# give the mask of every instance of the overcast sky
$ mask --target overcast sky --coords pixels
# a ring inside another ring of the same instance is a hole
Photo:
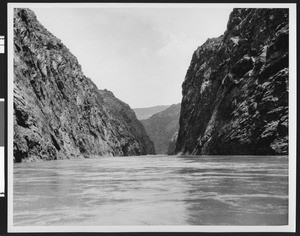
[[[220,36],[225,31],[229,15],[232,10],[230,7],[222,8],[134,8],[65,8],[49,7],[47,8],[31,8],[36,14],[39,21],[51,32],[63,42],[77,58],[86,76],[92,79],[99,89],[107,89],[113,92],[116,97],[127,103],[133,108],[161,105],[168,105],[181,102],[181,87],[193,53],[208,38]]]

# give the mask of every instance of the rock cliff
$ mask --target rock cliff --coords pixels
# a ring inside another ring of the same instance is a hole
[[[147,133],[152,141],[154,142],[155,149],[157,154],[167,154],[174,148],[170,147],[169,149],[170,142],[172,138],[179,128],[179,119],[181,103],[178,104],[175,104],[160,112],[153,115],[148,119],[141,121],[145,128]]]
[[[230,16],[225,33],[221,37],[209,39],[194,52],[191,63],[182,86],[182,107],[180,117],[180,127],[175,152],[185,154],[217,154],[230,155],[234,154],[249,155],[272,155],[288,153],[288,80],[289,76],[288,61],[289,24],[288,19],[288,9],[234,9]]]
[[[34,12],[28,9],[15,9],[14,14],[14,158],[16,162],[40,159],[47,160],[73,158],[94,155],[102,155],[115,156],[151,154],[155,153],[153,144],[147,135],[144,128],[128,105],[118,99],[110,92],[106,90],[99,90],[89,78],[85,77],[76,58],[62,42],[45,29],[37,20]]]

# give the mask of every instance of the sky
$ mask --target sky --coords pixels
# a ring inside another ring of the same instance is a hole
[[[169,105],[181,102],[182,97],[181,88],[194,51],[209,38],[221,36],[225,31],[230,12],[232,11],[232,7],[218,7],[214,8],[202,7],[147,7],[125,7],[75,8],[47,7],[31,8],[36,14],[39,21],[67,47],[77,58],[82,67],[83,73],[95,83],[99,89],[107,89],[113,92],[116,97],[129,104],[131,108],[140,108],[161,105]]]

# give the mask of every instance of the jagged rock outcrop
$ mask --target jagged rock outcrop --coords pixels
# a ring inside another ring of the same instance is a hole
[[[85,77],[77,60],[64,45],[38,22],[34,13],[28,9],[15,9],[14,14],[14,161],[42,159],[46,160],[71,158],[94,155],[106,155],[110,156],[147,154],[155,152],[153,144],[147,135],[141,123],[137,120],[135,115],[128,105],[119,100],[110,92],[106,90],[98,90],[96,86],[89,78]]]
[[[175,104],[160,112],[153,115],[148,119],[141,121],[145,128],[147,133],[152,141],[154,142],[155,149],[157,154],[165,154],[170,153],[173,148],[169,146],[172,138],[179,128],[179,119],[181,104]]]
[[[288,15],[288,9],[234,9],[230,16],[224,35],[217,38],[209,39],[194,52],[191,63],[182,86],[183,99],[180,120],[180,127],[175,152],[185,154],[220,154],[229,155],[233,154],[250,155],[272,155],[288,153],[288,78],[289,74],[288,63],[289,28]]]
[[[135,108],[133,109],[136,115],[139,120],[144,120],[149,118],[153,115],[162,111],[168,108],[171,105],[162,105],[160,106],[156,106],[144,108]]]

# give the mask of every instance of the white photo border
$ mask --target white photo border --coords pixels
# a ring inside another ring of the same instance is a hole
[[[296,155],[297,109],[297,70],[296,55],[297,51],[296,26],[296,11],[297,5],[294,3],[273,3],[252,4],[243,3],[227,4],[179,3],[169,4],[161,3],[8,3],[7,8],[8,23],[7,27],[8,49],[8,75],[7,100],[8,136],[7,155],[8,171],[7,175],[8,191],[7,195],[8,201],[8,214],[7,218],[8,222],[8,233],[31,232],[125,232],[295,232],[296,228]],[[289,152],[288,156],[289,166],[289,186],[288,225],[280,226],[190,226],[117,226],[41,226],[14,226],[13,223],[13,131],[13,83],[14,79],[13,64],[13,8],[29,8],[31,7],[51,8],[55,7],[64,8],[114,8],[118,7],[131,8],[147,8],[151,7],[166,8],[198,8],[220,8],[224,7],[243,8],[289,8]]]

